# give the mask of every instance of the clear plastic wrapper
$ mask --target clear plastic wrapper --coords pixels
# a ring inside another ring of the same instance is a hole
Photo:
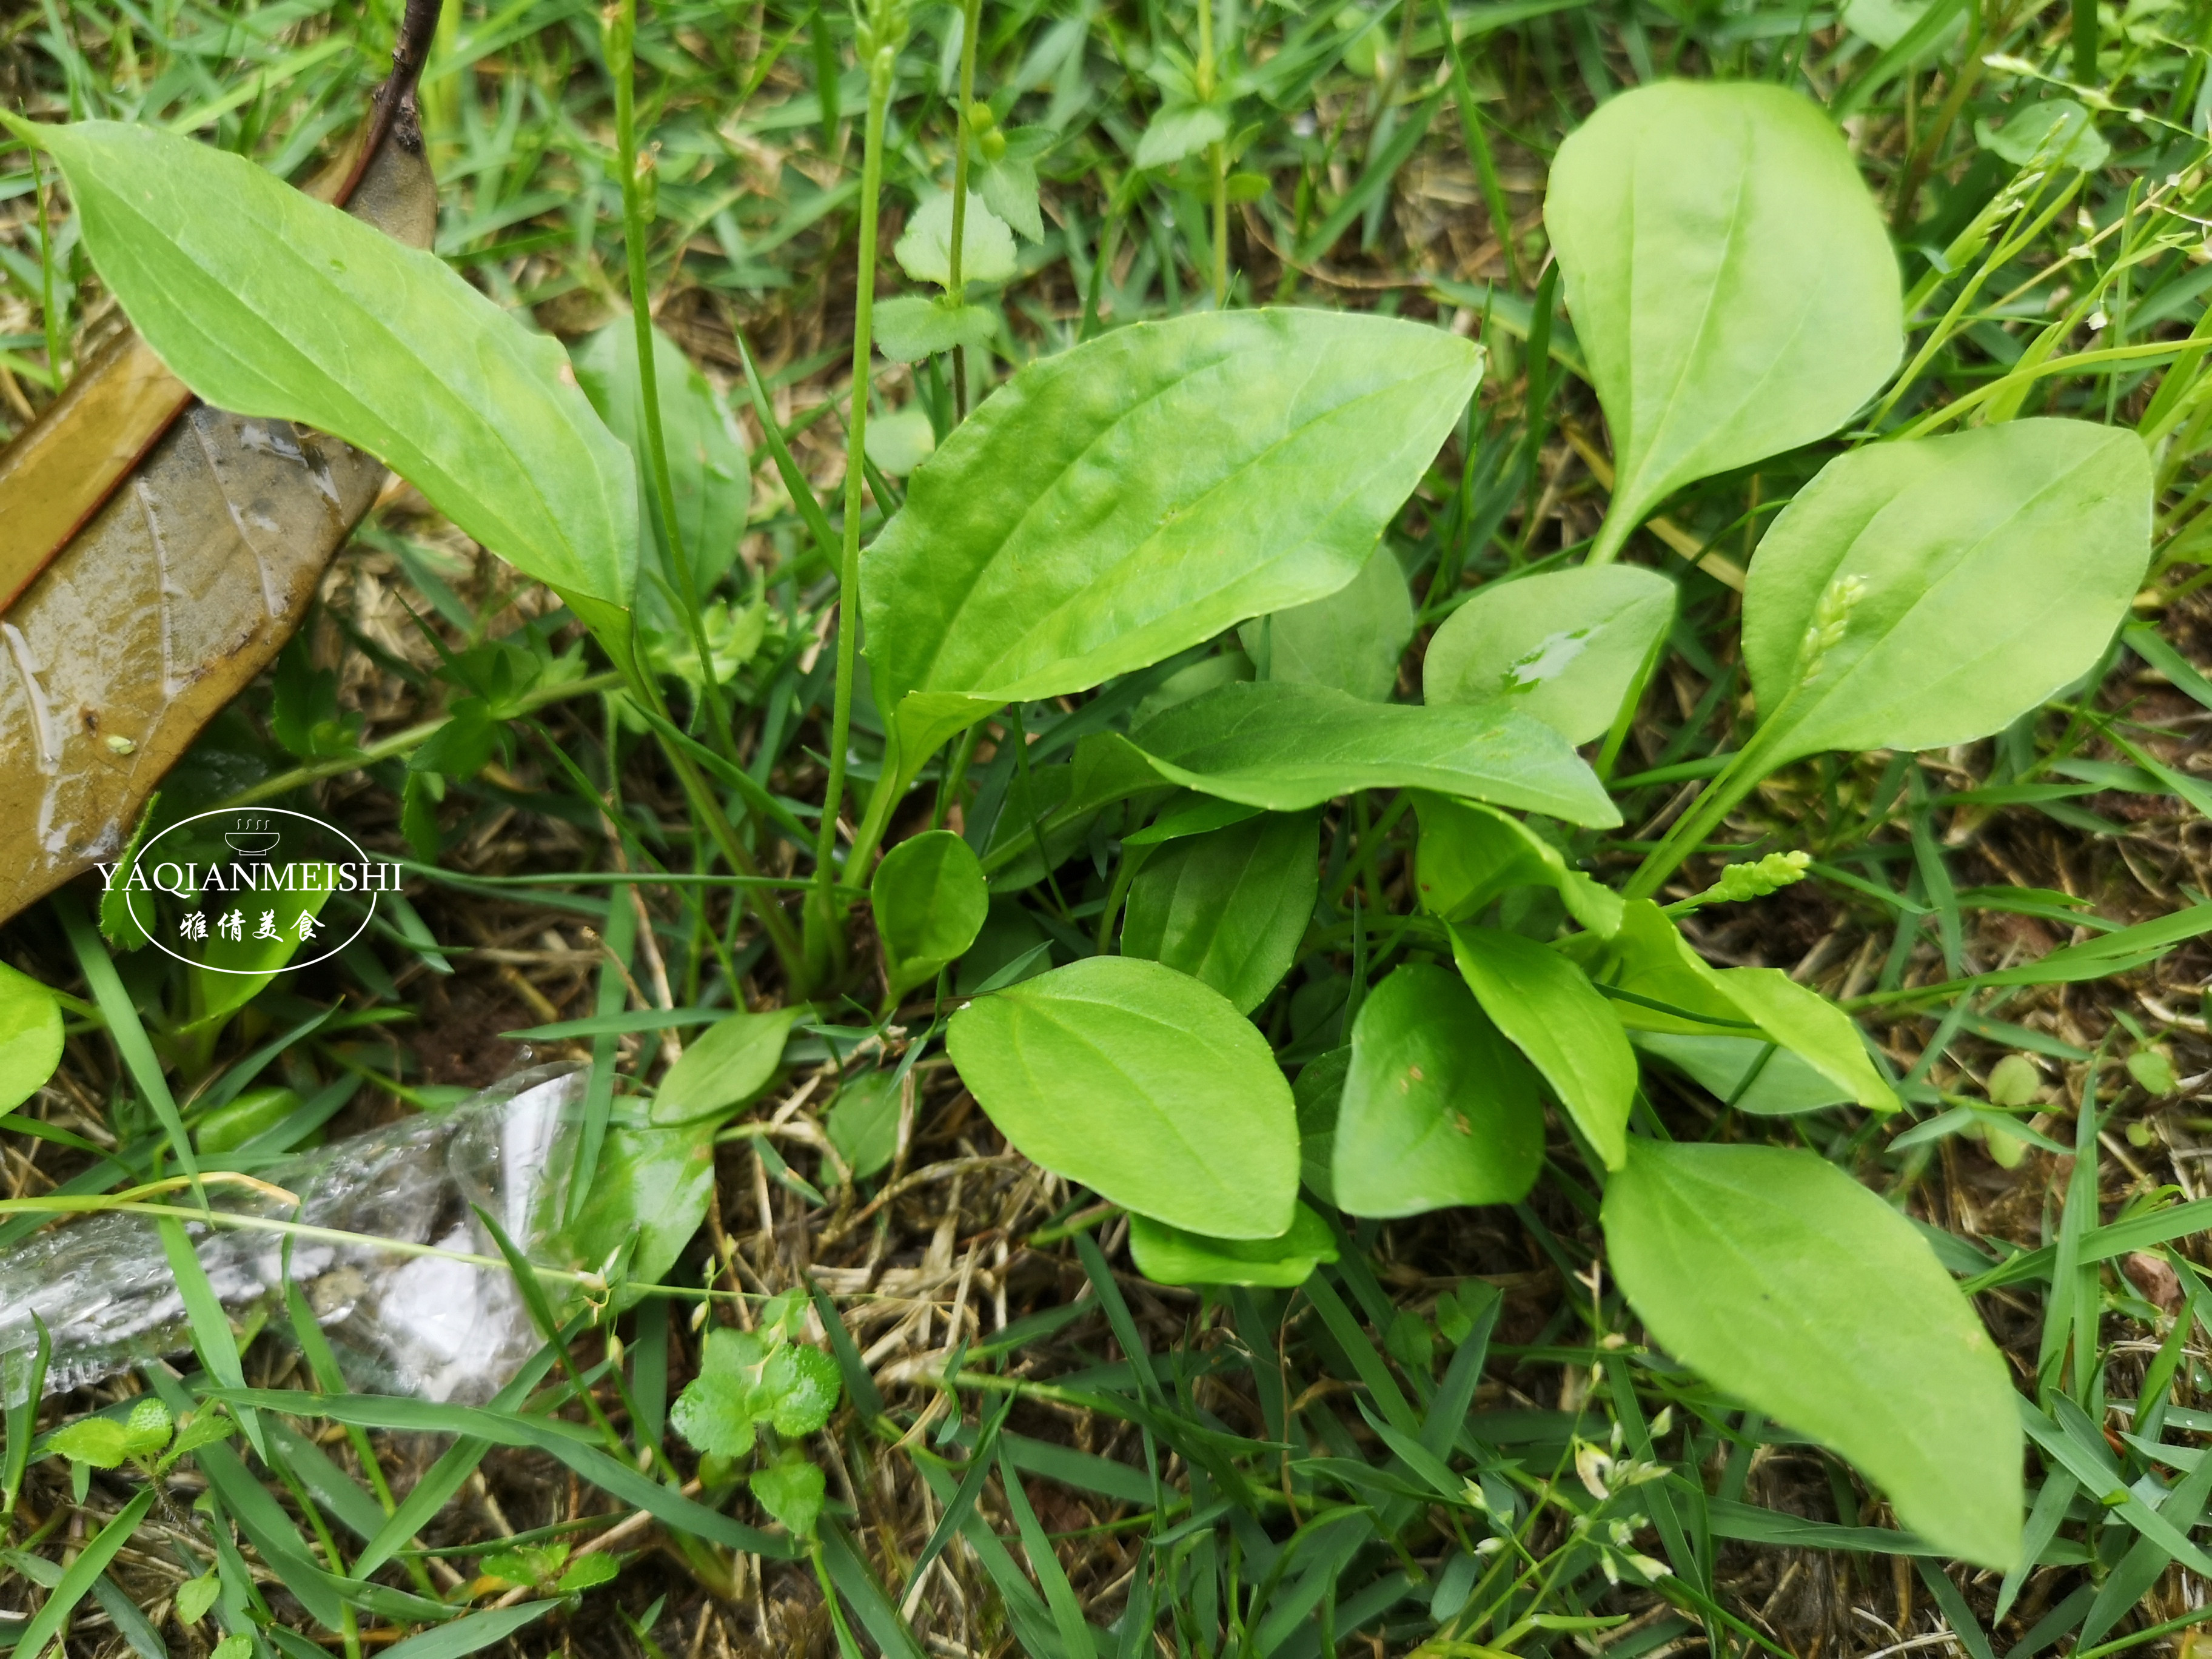
[[[487,1212],[525,1255],[548,1266],[565,1216],[576,1155],[586,1072],[548,1066],[521,1073],[453,1107],[411,1117],[265,1168],[258,1179],[298,1197],[296,1208],[275,1193],[231,1182],[205,1187],[212,1210],[357,1236],[291,1235],[289,1273],[329,1341],[351,1389],[477,1404],[495,1394],[541,1343],[511,1273],[453,1259],[453,1253],[498,1259],[499,1246],[476,1212]],[[190,1322],[154,1218],[112,1212],[59,1224],[0,1256],[0,1396],[17,1404],[27,1395],[38,1340],[34,1314],[51,1334],[46,1393],[82,1387],[137,1364],[190,1349]],[[196,1221],[182,1224],[213,1289],[234,1325],[261,1313],[283,1330],[286,1232]]]

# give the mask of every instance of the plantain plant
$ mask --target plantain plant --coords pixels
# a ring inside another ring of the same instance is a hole
[[[1732,1144],[1739,1115],[1899,1109],[1895,1083],[1844,1010],[1774,969],[1710,967],[1675,925],[1700,903],[1754,899],[1803,874],[1802,855],[1762,858],[1662,905],[1669,878],[1761,781],[1810,754],[1952,745],[1999,731],[2093,668],[2124,620],[2150,558],[2151,462],[2134,432],[2024,417],[2005,393],[1898,428],[1856,432],[1770,525],[1748,568],[1741,644],[1760,719],[1751,739],[1615,889],[1584,869],[1620,820],[1605,778],[1668,640],[1677,605],[1669,576],[1618,560],[1640,524],[1682,486],[1832,437],[1882,392],[1903,356],[1905,308],[1894,254],[1839,133],[1813,103],[1771,86],[1656,84],[1614,98],[1560,150],[1545,212],[1575,333],[1552,350],[1597,391],[1615,455],[1611,512],[1582,567],[1510,574],[1459,601],[1427,644],[1419,703],[1394,700],[1413,613],[1388,528],[1452,439],[1485,372],[1480,347],[1416,321],[1293,309],[1216,310],[1118,328],[1018,368],[947,434],[870,545],[860,547],[878,153],[899,17],[882,5],[870,21],[864,245],[832,773],[794,997],[840,973],[848,907],[869,890],[891,1001],[933,984],[960,1079],[1018,1150],[1129,1214],[1137,1267],[1164,1282],[1295,1285],[1340,1249],[1332,1221],[1520,1200],[1545,1177],[1596,1184],[1611,1271],[1651,1339],[1723,1389],[1850,1458],[1939,1550],[2001,1569],[2021,1557],[2021,1427],[2004,1364],[1931,1248],[1906,1217],[1813,1151]],[[559,355],[446,270],[276,185],[244,162],[145,129],[37,129],[76,194],[87,248],[140,329],[197,392],[234,410],[307,421],[382,455],[472,535],[562,595],[647,710],[662,705],[631,628],[641,517],[630,459],[564,373]],[[966,154],[951,203],[924,206],[899,257],[947,292],[877,312],[902,360],[957,350],[981,380],[993,319],[963,290],[998,274],[964,198]],[[871,789],[841,860],[834,834],[860,678],[883,733]],[[1690,1079],[1719,1103],[1705,1139],[1674,1139],[1645,1097],[1650,1067]],[[1393,829],[1411,822],[1416,849],[1402,908],[1375,878]],[[1547,1108],[1579,1153],[1580,1172],[1546,1174]]]

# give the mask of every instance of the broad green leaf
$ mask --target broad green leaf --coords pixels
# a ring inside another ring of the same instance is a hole
[[[963,1080],[998,1127],[1026,1158],[1141,1214],[1220,1238],[1275,1238],[1290,1225],[1297,1184],[1297,1145],[1291,1093],[1262,1036],[1215,990],[1158,963],[1127,957],[1091,957],[974,1000],[951,1020],[946,1045]]]
[[[1337,1121],[1333,1161],[1334,1201],[1349,1214],[1386,1218],[1455,1206],[1513,1202],[1526,1194],[1537,1175],[1542,1154],[1543,1121],[1533,1072],[1490,1022],[1460,976],[1443,968],[1415,964],[1397,968],[1367,996],[1354,1023],[1351,1056]]]
[[[1298,811],[1358,789],[1411,787],[1479,799],[1600,827],[1618,824],[1620,817],[1596,776],[1554,731],[1510,709],[1492,707],[1431,708],[1369,702],[1324,686],[1266,683],[1232,683],[1164,711],[1137,730],[1130,739],[1164,778],[1212,795],[1281,811]]]
[[[1607,1180],[1602,1216],[1611,1269],[1655,1340],[1720,1388],[1845,1455],[1885,1491],[1903,1524],[1945,1551],[1990,1568],[2009,1569],[2020,1555],[2022,1501],[2021,1428],[2008,1370],[1974,1313],[1914,1226],[1879,1197],[1814,1154],[1797,1149],[1661,1143],[1633,1139],[1626,1168]]]
[[[768,1087],[780,1065],[790,1028],[804,1010],[788,1007],[756,1013],[736,1012],[715,1023],[690,1045],[661,1080],[651,1109],[651,1121],[662,1127],[726,1115],[749,1103]]]
[[[629,1261],[628,1279],[634,1285],[659,1282],[699,1230],[714,1188],[714,1116],[671,1127],[615,1126],[609,1132],[584,1206],[563,1235],[572,1258],[597,1269],[635,1236],[635,1248]],[[625,1306],[636,1294],[628,1291],[621,1300]]]
[[[624,635],[636,566],[638,511],[632,458],[592,412],[556,342],[528,331],[433,254],[408,247],[288,185],[246,160],[149,127],[100,121],[36,129],[68,180],[88,253],[140,332],[195,394],[229,411],[300,422],[374,453],[415,486],[464,532],[561,594],[589,625]]]
[[[1428,642],[1423,672],[1424,701],[1432,704],[1504,702],[1551,726],[1574,744],[1590,742],[1607,732],[1674,616],[1676,588],[1670,580],[1639,567],[1614,565],[1565,569],[1484,586],[1448,617]]]
[[[1998,732],[2091,668],[2127,617],[2148,562],[2153,481],[2147,449],[2131,430],[2057,419],[2027,419],[1935,438],[1868,446],[1831,461],[1778,517],[1754,554],[1745,590],[1742,642],[1771,763],[1826,750],[1931,750]]]
[[[1146,1278],[1164,1285],[1221,1285],[1290,1288],[1304,1283],[1318,1264],[1339,1259],[1334,1237],[1324,1218],[1301,1201],[1288,1231],[1279,1237],[1264,1240],[1224,1240],[1191,1232],[1138,1216],[1131,1217],[1129,1246],[1133,1264]]]
[[[796,1537],[812,1538],[825,1498],[825,1475],[821,1467],[793,1455],[756,1471],[749,1479],[750,1491],[764,1510]]]
[[[1550,175],[1544,219],[1565,276],[1570,312],[1610,428],[1617,473],[1611,502],[1591,558],[1603,563],[1661,500],[1683,484],[1794,448],[1833,432],[1884,384],[1903,352],[1899,269],[1887,234],[1842,137],[1820,107],[1796,92],[1765,84],[1665,82],[1646,85],[1609,100],[1561,145]]]
[[[0,1113],[14,1109],[42,1087],[58,1067],[64,1047],[64,1024],[60,1006],[45,986],[17,970],[0,963]]]
[[[946,830],[932,830],[908,838],[894,847],[880,863],[872,883],[873,912],[893,996],[933,979],[972,945],[988,915],[989,896],[978,857],[961,836]]]
[[[896,246],[895,257],[910,279],[950,288],[953,199],[949,193],[932,191],[921,202]],[[1011,281],[1019,270],[1015,246],[1010,228],[971,193],[966,204],[962,231],[963,285],[994,286]]]
[[[1655,1055],[1690,1078],[1726,1105],[1759,1115],[1790,1115],[1850,1103],[1853,1091],[1831,1081],[1796,1054],[1761,1037],[1638,1031],[1632,1040],[1637,1050]]]
[[[889,361],[911,363],[962,345],[973,349],[987,349],[997,333],[997,319],[989,307],[974,303],[954,307],[938,301],[919,296],[903,296],[877,301],[873,312],[873,337],[877,349]]]
[[[1291,969],[1319,892],[1319,823],[1317,815],[1271,814],[1174,842],[1148,859],[1132,883],[1121,940],[1124,955],[1148,957],[1197,977],[1222,994],[1241,1014],[1257,1007]]]
[[[1654,902],[1640,899],[1626,904],[1622,926],[1610,940],[1584,934],[1563,941],[1559,949],[1578,963],[1595,984],[1626,994],[1613,999],[1614,1016],[1632,1031],[1768,1040],[1790,1049],[1856,1103],[1871,1111],[1895,1111],[1898,1097],[1872,1063],[1850,1018],[1833,1004],[1775,969],[1749,968],[1715,970],[1702,960]]]
[[[1626,1157],[1626,1128],[1637,1085],[1638,1062],[1618,1018],[1577,965],[1534,939],[1495,929],[1453,927],[1449,931],[1455,962],[1486,1014],[1537,1069],[1609,1170],[1620,1169]]]
[[[704,599],[732,568],[750,501],[751,475],[742,436],[719,393],[676,343],[655,327],[652,337],[664,441],[678,532],[689,562],[696,595]],[[684,631],[675,609],[683,590],[675,578],[651,476],[635,323],[623,316],[590,336],[572,352],[576,380],[599,416],[635,457],[637,495],[641,509],[641,546],[654,550],[655,575],[641,579],[636,601],[642,614],[663,632]]]
[[[879,708],[897,713],[907,765],[921,735],[901,704],[915,692],[974,700],[963,725],[1001,702],[1079,692],[1212,637],[1246,617],[1316,600],[1351,581],[1436,453],[1480,379],[1480,350],[1428,325],[1339,313],[1264,310],[1212,313],[1128,326],[1023,368],[990,396],[915,476],[904,506],[863,556],[864,627]]]
[[[896,1154],[902,1091],[896,1068],[884,1068],[847,1078],[824,1119],[824,1133],[853,1171],[854,1180],[868,1180],[890,1164]]]
[[[2018,167],[2035,163],[2094,171],[2103,167],[2112,153],[2109,143],[2097,132],[2089,111],[2074,99],[2058,98],[2019,108],[1996,128],[1984,119],[1975,124],[1977,142]]]
[[[1215,106],[1196,104],[1170,104],[1156,113],[1147,125],[1133,157],[1135,167],[1147,169],[1170,166],[1225,138],[1228,130],[1226,115]]]
[[[1558,891],[1568,913],[1595,933],[1609,936],[1621,926],[1623,900],[1583,872],[1568,868],[1561,850],[1515,818],[1481,805],[1419,792],[1413,796],[1420,830],[1416,852],[1416,886],[1421,906],[1449,921],[1473,919],[1504,892],[1522,886],[1550,886]]]
[[[1255,664],[1266,658],[1267,679],[1321,684],[1373,702],[1388,702],[1395,688],[1400,660],[1414,629],[1415,616],[1407,581],[1395,556],[1384,547],[1370,556],[1357,578],[1334,594],[1242,625],[1238,639]]]

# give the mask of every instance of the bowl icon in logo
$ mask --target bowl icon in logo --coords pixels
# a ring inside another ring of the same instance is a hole
[[[282,838],[282,833],[270,829],[270,820],[264,817],[240,819],[237,828],[225,834],[224,840],[234,850],[249,858],[263,858],[276,847]]]

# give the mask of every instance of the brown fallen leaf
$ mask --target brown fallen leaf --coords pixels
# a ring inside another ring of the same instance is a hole
[[[0,921],[125,846],[145,799],[208,721],[274,657],[303,617],[324,568],[374,501],[386,475],[374,457],[288,422],[239,416],[194,401],[132,331],[126,330],[85,365],[63,395],[0,458]],[[413,107],[413,88],[437,15],[438,0],[410,0],[393,68],[353,149],[313,190],[398,240],[428,247],[436,228],[435,190]]]

